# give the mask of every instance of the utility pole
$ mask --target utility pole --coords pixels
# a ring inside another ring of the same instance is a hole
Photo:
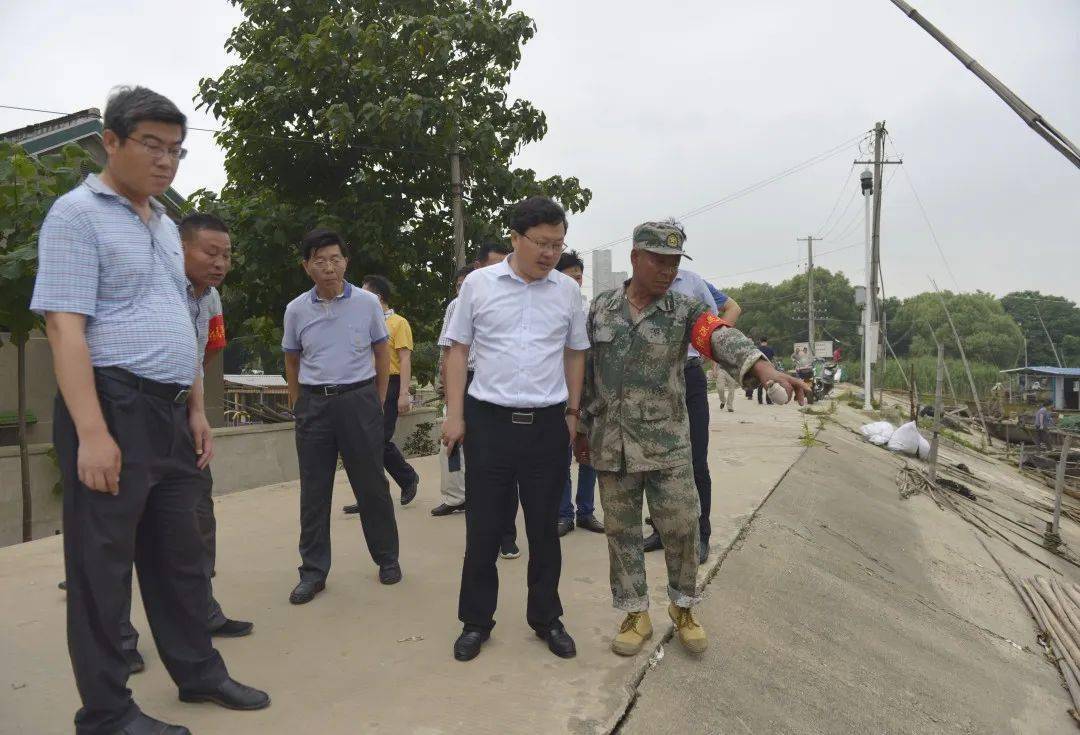
[[[814,295],[813,250],[812,245],[815,238],[809,235],[804,238],[797,238],[798,241],[806,241],[808,250],[808,339],[811,356],[816,358]]]
[[[456,144],[450,158],[451,187],[455,256],[455,269],[461,269],[465,264],[464,223],[463,203],[462,198],[463,190],[461,172],[460,150]]]
[[[937,347],[937,369],[935,394],[933,431],[929,459],[929,479],[932,484],[936,483],[939,444],[942,425],[943,401],[943,378],[945,371],[944,354],[943,345],[939,343]]]
[[[902,161],[888,161],[884,159],[884,138],[887,133],[884,122],[877,122],[873,130],[874,142],[874,156],[872,161],[855,161],[854,164],[873,165],[872,183],[869,189],[866,177],[861,177],[861,185],[869,214],[872,196],[872,220],[868,225],[869,239],[868,245],[866,281],[867,287],[867,310],[864,316],[864,410],[870,410],[872,406],[872,375],[869,365],[879,351],[879,342],[871,333],[878,319],[879,310],[878,301],[878,278],[880,255],[880,239],[883,165],[902,164]]]

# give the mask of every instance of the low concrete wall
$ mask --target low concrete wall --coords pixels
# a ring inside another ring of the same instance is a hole
[[[293,423],[214,428],[215,458],[212,463],[215,496],[298,479],[299,475],[295,444]],[[30,449],[30,457],[33,521],[33,538],[40,538],[61,532],[62,496],[54,489],[59,479],[58,469],[50,454],[51,444],[33,444]],[[0,547],[22,541],[22,522],[21,477],[18,447],[0,447]],[[404,450],[411,436],[415,446],[417,426],[429,423],[427,449],[437,442],[440,423],[433,408],[416,409],[399,419],[394,441]]]

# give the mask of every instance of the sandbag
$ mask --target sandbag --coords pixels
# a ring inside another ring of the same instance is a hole
[[[872,443],[879,446],[887,444],[893,435],[896,429],[892,424],[886,421],[868,423],[859,429],[866,439]]]
[[[928,457],[930,449],[930,444],[919,432],[915,422],[908,422],[896,429],[887,443],[887,449],[924,459]]]

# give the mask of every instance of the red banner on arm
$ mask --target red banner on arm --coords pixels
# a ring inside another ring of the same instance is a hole
[[[691,335],[691,345],[704,357],[712,359],[711,337],[714,331],[720,328],[726,328],[734,326],[725,320],[709,312],[705,312],[694,324]]]
[[[223,315],[219,314],[212,317],[209,322],[208,339],[206,347],[206,352],[211,352],[223,349],[226,345],[226,339]]]

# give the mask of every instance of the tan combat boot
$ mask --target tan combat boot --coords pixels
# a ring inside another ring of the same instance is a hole
[[[612,649],[616,654],[624,656],[633,656],[640,652],[646,640],[651,638],[653,631],[651,621],[647,611],[629,613],[621,625],[619,632],[612,641]]]
[[[690,608],[681,608],[672,603],[668,609],[669,615],[676,627],[678,638],[685,648],[692,653],[699,654],[706,650],[708,643],[705,632],[701,625],[696,621]]]

